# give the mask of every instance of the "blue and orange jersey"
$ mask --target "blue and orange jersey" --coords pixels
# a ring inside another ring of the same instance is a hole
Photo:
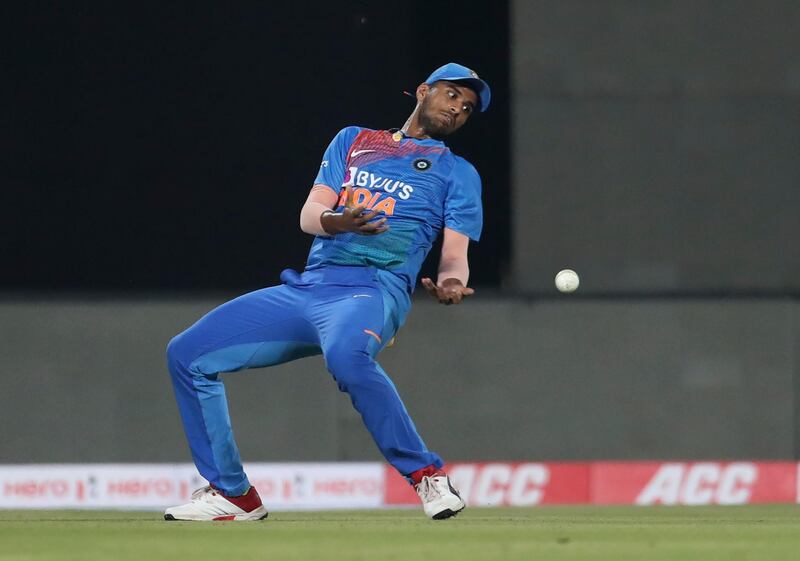
[[[374,236],[365,236],[352,233],[316,237],[310,249],[306,269],[313,269],[328,265],[372,266],[394,273],[405,282],[409,293],[413,290],[420,267],[442,229],[446,227],[463,234],[475,241],[479,240],[482,227],[481,180],[475,168],[464,159],[452,153],[443,142],[432,139],[414,139],[397,132],[351,126],[343,129],[335,136],[325,152],[315,184],[327,186],[340,195],[338,211],[342,211],[346,196],[344,185],[346,181],[352,186],[355,205],[379,211],[387,217],[388,231]]]

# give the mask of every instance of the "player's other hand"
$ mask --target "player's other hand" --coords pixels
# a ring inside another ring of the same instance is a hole
[[[320,218],[321,224],[324,230],[330,235],[349,232],[365,235],[375,235],[388,231],[387,217],[374,219],[383,213],[379,211],[367,211],[367,207],[354,205],[352,188],[347,187],[347,196],[345,207],[341,213],[325,212]]]
[[[429,278],[422,278],[421,282],[423,286],[430,295],[441,303],[448,305],[453,304],[458,304],[466,297],[474,294],[474,289],[464,286],[459,279],[449,278],[442,281],[437,285]]]

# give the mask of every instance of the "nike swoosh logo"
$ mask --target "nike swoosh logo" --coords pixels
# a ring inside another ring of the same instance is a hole
[[[365,153],[376,152],[376,150],[368,149],[366,150],[357,150],[352,152],[351,154],[351,158],[353,158],[357,157],[357,156]]]

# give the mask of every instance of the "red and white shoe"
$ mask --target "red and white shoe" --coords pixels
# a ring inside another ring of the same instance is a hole
[[[448,476],[441,471],[431,476],[423,476],[420,481],[415,485],[415,489],[423,504],[424,511],[427,516],[435,520],[447,519],[454,516],[463,510],[466,506],[458,491],[453,486]]]
[[[191,497],[191,502],[183,505],[168,508],[164,515],[164,520],[205,521],[237,521],[260,520],[267,518],[268,514],[255,488],[251,487],[244,495],[235,497],[226,497],[218,490],[209,485],[195,490]]]

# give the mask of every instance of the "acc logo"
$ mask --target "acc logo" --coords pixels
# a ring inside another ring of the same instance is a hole
[[[428,159],[421,158],[414,160],[412,166],[418,171],[426,171],[431,167],[431,163]]]
[[[704,505],[709,504],[744,504],[749,502],[759,475],[757,465],[746,462],[737,462],[726,465],[715,462],[701,462],[691,465],[680,463],[664,463],[636,498],[635,503],[640,505],[661,503],[666,504]]]
[[[529,506],[541,503],[544,498],[551,476],[550,470],[547,465],[535,463],[515,464],[501,463],[481,464],[464,464],[453,466],[450,473],[453,480],[471,504],[490,505]]]

